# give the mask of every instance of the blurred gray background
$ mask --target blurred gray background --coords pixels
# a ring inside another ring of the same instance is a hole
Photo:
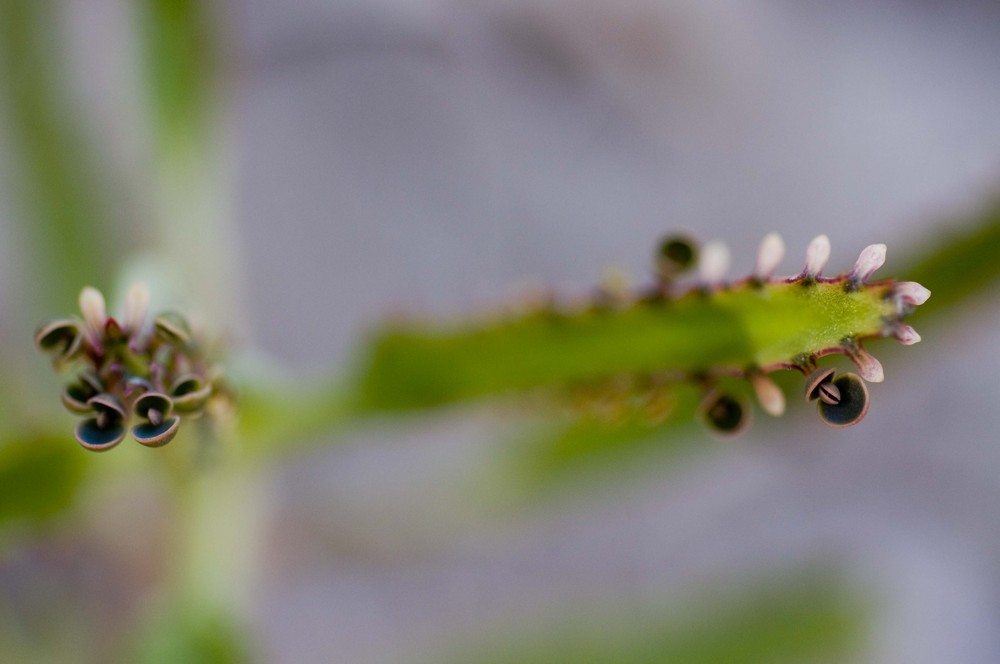
[[[366,329],[394,311],[435,317],[487,310],[540,283],[567,295],[588,291],[608,266],[648,279],[651,250],[661,233],[678,229],[730,243],[735,275],[750,271],[758,240],[768,231],[781,231],[790,250],[779,272],[797,273],[809,238],[825,232],[834,244],[830,272],[845,270],[869,242],[889,244],[885,276],[895,276],[894,258],[935,235],[943,219],[973,209],[1000,184],[1000,7],[997,3],[882,0],[843,2],[640,0],[406,1],[232,0],[221,5],[234,74],[226,110],[229,174],[251,343],[295,372],[311,375],[349,365]],[[783,421],[759,417],[748,435],[724,445],[708,437],[682,460],[654,455],[621,472],[629,478],[567,499],[503,510],[479,484],[516,430],[504,413],[478,408],[367,428],[310,454],[295,456],[271,473],[265,530],[268,546],[251,609],[269,662],[417,662],[456,642],[528,625],[567,606],[654,607],[700,584],[818,561],[839,565],[879,600],[867,662],[911,664],[1000,662],[1000,420],[995,397],[999,303],[993,297],[965,310],[953,324],[920,330],[925,341],[900,353],[884,340],[886,383],[872,387],[873,407],[862,425],[843,431],[826,429],[793,394]],[[112,0],[91,0],[65,9],[96,132],[111,135],[133,116],[120,6]],[[125,171],[141,146],[112,142],[109,152]],[[5,225],[0,224],[5,281],[15,284]],[[0,285],[7,300],[20,291]]]

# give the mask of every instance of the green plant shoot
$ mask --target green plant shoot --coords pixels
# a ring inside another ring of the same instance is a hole
[[[719,244],[705,245],[698,262],[701,276],[695,285],[678,286],[673,279],[696,258],[694,245],[675,238],[664,242],[658,256],[659,281],[650,288],[633,294],[605,292],[574,305],[549,302],[527,313],[451,327],[418,323],[396,323],[386,328],[373,344],[362,371],[360,405],[363,410],[400,410],[427,407],[489,395],[551,388],[572,390],[626,378],[643,393],[680,381],[694,381],[706,389],[702,412],[711,427],[723,433],[738,433],[746,423],[746,404],[717,389],[718,379],[727,376],[749,379],[765,411],[777,416],[784,411],[784,394],[766,375],[774,370],[795,369],[807,375],[816,370],[816,359],[831,353],[847,354],[858,367],[860,376],[839,384],[831,371],[816,384],[809,380],[807,397],[820,401],[822,418],[835,427],[854,423],[866,413],[868,396],[862,380],[879,383],[883,378],[882,366],[862,345],[869,340],[890,335],[909,345],[921,339],[902,319],[931,294],[916,282],[868,281],[885,260],[885,244],[866,247],[851,271],[830,279],[820,276],[831,251],[827,236],[817,237],[808,248],[805,268],[793,278],[772,277],[785,251],[780,237],[773,233],[762,241],[754,274],[731,283],[723,282],[729,253]]]

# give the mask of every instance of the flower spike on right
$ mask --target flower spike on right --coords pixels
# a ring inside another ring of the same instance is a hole
[[[754,405],[775,418],[790,409],[780,383],[770,374],[792,370],[810,376],[807,396],[817,404],[821,418],[831,426],[844,427],[859,422],[868,410],[868,384],[884,381],[886,371],[867,346],[874,340],[890,336],[907,345],[919,342],[920,335],[904,321],[931,293],[918,283],[872,277],[886,261],[886,244],[873,244],[863,249],[850,269],[837,275],[826,270],[832,254],[829,236],[820,233],[808,243],[800,272],[791,276],[776,276],[785,255],[785,242],[774,232],[761,240],[752,272],[732,279],[728,274],[730,251],[718,241],[699,246],[684,236],[670,236],[658,245],[653,282],[632,293],[618,293],[616,307],[607,307],[605,294],[591,302],[551,298],[546,316],[520,315],[443,326],[417,321],[391,325],[374,341],[361,375],[363,407],[375,411],[426,407],[494,395],[550,390],[557,393],[598,386],[631,386],[624,407],[648,408],[680,382],[694,386],[704,395],[697,412],[709,429],[724,438],[738,435],[751,422]],[[201,400],[200,383],[179,376],[165,388],[177,414]],[[73,326],[42,331],[43,346],[72,353]],[[818,364],[826,355],[845,354],[858,368],[842,375]],[[182,329],[158,319],[156,333],[173,338],[182,336]],[[69,396],[73,405],[88,393],[86,385],[75,383]]]
[[[906,346],[918,343],[922,338],[911,326],[903,322],[903,318],[929,299],[931,292],[916,282],[897,282],[890,280],[869,284],[871,277],[886,261],[886,244],[872,244],[862,250],[852,269],[847,273],[830,281],[842,284],[846,293],[856,293],[868,288],[882,288],[884,293],[882,299],[886,303],[880,333],[845,337],[838,348],[827,352],[840,352],[848,356],[858,369],[858,374],[848,373],[837,375],[832,367],[815,369],[807,378],[806,399],[817,403],[821,419],[832,427],[848,427],[858,422],[867,414],[869,396],[865,381],[875,383],[884,381],[883,364],[861,345],[865,338],[893,336]]]

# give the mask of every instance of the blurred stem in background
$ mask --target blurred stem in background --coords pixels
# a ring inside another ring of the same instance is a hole
[[[146,258],[192,310],[212,313],[213,319],[204,321],[211,335],[242,329],[235,237],[226,174],[226,137],[221,120],[224,104],[220,33],[214,3],[197,0],[142,0],[138,10],[140,49],[145,65],[144,80],[155,148],[157,244],[153,257]],[[245,661],[248,636],[244,629],[262,522],[257,509],[262,491],[259,474],[239,460],[239,445],[226,431],[199,426],[199,433],[215,439],[189,439],[180,474],[175,474],[176,554],[162,614],[154,611],[138,645],[140,660],[148,662]],[[213,449],[207,460],[193,461],[192,448]]]
[[[82,135],[78,104],[71,96],[65,75],[65,55],[59,47],[66,42],[58,33],[57,15],[61,4],[50,0],[0,0],[0,73],[9,141],[13,146],[11,187],[23,217],[32,223],[17,224],[18,238],[32,258],[18,262],[25,283],[32,284],[26,314],[38,320],[73,308],[82,283],[108,284],[118,267],[115,257],[119,248],[106,204],[100,197],[107,184],[92,157],[86,138]]]
[[[6,186],[14,209],[26,223],[12,224],[11,237],[23,251],[12,256],[16,270],[6,271],[22,294],[10,301],[7,323],[14,332],[27,338],[35,324],[62,311],[71,311],[82,283],[108,284],[117,267],[114,257],[120,247],[119,236],[113,232],[109,207],[101,192],[108,190],[80,124],[79,106],[70,95],[62,46],[66,40],[56,31],[61,4],[50,0],[0,0],[0,119],[4,120],[3,137],[10,148],[6,157],[9,176]],[[0,345],[0,359],[6,375],[19,375],[18,389],[0,388],[0,415],[7,426],[23,426],[46,409],[38,407],[37,398],[49,381],[47,376],[31,370],[37,359],[15,351],[15,343]]]
[[[224,62],[215,3],[198,0],[144,0],[138,4],[139,42],[145,68],[142,84],[146,91],[150,128],[154,141],[156,241],[152,257],[143,257],[176,294],[192,311],[212,313],[212,319],[204,321],[214,333],[244,330],[236,242],[228,177],[229,139],[223,119],[226,109]]]

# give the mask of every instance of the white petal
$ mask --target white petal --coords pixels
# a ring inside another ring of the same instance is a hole
[[[762,373],[757,372],[750,374],[750,381],[753,387],[759,402],[764,411],[770,415],[776,417],[781,416],[785,410],[785,398],[784,394],[778,385],[770,378]]]
[[[898,324],[893,331],[894,335],[903,345],[912,345],[921,341],[921,337],[911,326],[904,324]]]
[[[815,277],[821,273],[829,259],[831,251],[831,245],[828,237],[824,234],[818,236],[811,241],[807,248],[806,255],[806,263],[803,273],[804,276]]]
[[[771,277],[783,258],[785,251],[785,244],[779,233],[770,233],[764,237],[759,246],[756,264],[753,274],[756,278],[764,280]]]
[[[867,381],[873,383],[879,383],[884,381],[884,371],[880,362],[872,355],[862,348],[858,348],[850,353],[850,358],[857,367],[862,378]]]
[[[141,328],[145,320],[149,305],[150,299],[150,294],[148,288],[143,284],[133,284],[126,293],[123,318],[126,330],[135,331]]]
[[[925,303],[932,293],[929,290],[917,282],[907,281],[909,282],[900,282],[895,285],[892,294],[904,302],[914,305],[921,305]]]
[[[107,318],[104,298],[100,291],[93,287],[87,286],[82,289],[79,298],[79,306],[84,319],[88,327],[93,332],[99,337],[103,332]]]
[[[853,268],[849,274],[849,278],[862,283],[866,282],[873,273],[883,265],[886,259],[886,245],[881,243],[867,246],[860,254]]]
[[[699,260],[699,273],[701,281],[706,285],[717,285],[723,281],[729,268],[730,260],[730,252],[723,242],[714,241],[708,243],[703,246]]]

